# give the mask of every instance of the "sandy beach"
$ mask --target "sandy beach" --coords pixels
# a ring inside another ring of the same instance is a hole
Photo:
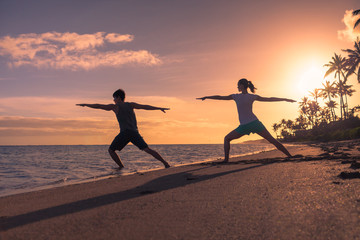
[[[360,140],[324,144],[296,145],[289,147],[290,152],[300,156],[290,159],[284,158],[281,152],[275,150],[244,157],[232,158],[229,164],[205,163],[171,168],[125,176],[121,176],[94,182],[72,185],[0,198],[1,240],[10,239],[360,239]]]

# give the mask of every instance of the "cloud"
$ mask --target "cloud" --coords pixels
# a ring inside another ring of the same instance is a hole
[[[15,144],[108,144],[119,131],[119,127],[115,115],[111,112],[75,106],[76,103],[112,103],[105,99],[40,97],[11,97],[9,98],[0,98],[0,143],[4,145]],[[189,101],[171,96],[138,96],[130,95],[128,100],[150,105],[172,108],[165,114],[159,111],[152,111],[136,110],[138,125],[140,132],[149,143],[176,143],[219,142],[224,134],[232,128],[232,121],[228,121],[215,112],[211,114],[216,104],[207,107],[203,105],[200,110],[194,104],[194,100]],[[237,121],[234,114],[234,121]]]
[[[139,122],[139,127],[143,129],[152,129],[161,127],[163,129],[192,129],[196,128],[197,130],[198,128],[215,129],[221,128],[232,127],[228,124],[224,123],[218,123],[214,124],[213,122],[208,121],[204,121],[200,119],[189,121],[172,119],[168,119],[142,118],[138,118]]]
[[[84,112],[82,108],[75,106],[75,104],[80,103],[81,99],[71,98],[42,97],[27,96],[29,97],[14,97],[0,98],[0,116],[10,115],[23,116],[34,117],[32,116],[43,117],[66,117],[73,116],[80,112]]]
[[[142,103],[146,104],[164,105],[176,105],[183,104],[187,103],[185,101],[181,99],[176,97],[162,96],[130,96],[125,100],[129,100],[131,102],[133,101],[142,104]]]
[[[102,120],[90,118],[49,118],[33,117],[11,116],[0,116],[0,134],[4,139],[3,145],[11,143],[5,140],[8,138],[14,138],[23,139],[27,137],[37,137],[46,136],[52,138],[60,136],[72,137],[81,136],[88,138],[90,142],[101,137],[102,144],[106,143],[118,133],[119,129],[116,120]],[[230,127],[226,124],[213,124],[199,119],[192,121],[185,121],[172,119],[158,118],[150,117],[152,118],[139,118],[139,125],[141,133],[154,139],[170,132],[175,136],[178,134],[194,134],[194,127],[198,130],[202,129],[207,131],[220,129],[226,127]],[[47,144],[50,142],[41,142],[41,144]],[[30,142],[25,142],[25,144],[30,144]]]
[[[110,42],[112,43],[123,42],[130,42],[135,38],[131,35],[127,34],[128,35],[123,35],[114,33],[110,33],[106,35],[105,39]]]
[[[111,44],[133,42],[134,35],[124,34],[99,32],[91,34],[66,33],[52,32],[47,33],[37,34],[33,33],[21,34],[15,37],[7,36],[0,38],[0,56],[5,56],[9,57],[8,65],[11,67],[17,67],[25,65],[33,66],[39,68],[67,69],[72,70],[76,70],[83,69],[88,70],[103,66],[114,67],[119,67],[123,65],[132,63],[146,65],[157,65],[162,63],[158,56],[153,54],[146,50],[142,50],[134,51],[130,50],[102,51],[98,48],[103,48]]]
[[[345,13],[344,17],[342,20],[342,22],[344,22],[346,28],[343,30],[339,30],[338,33],[338,38],[341,40],[351,41],[356,41],[359,36],[360,38],[360,26],[356,26],[358,27],[354,29],[355,22],[360,18],[360,16],[359,15],[353,16],[352,12],[354,11],[352,10],[346,10]]]
[[[14,116],[4,116],[0,118],[0,124],[1,128],[32,128],[36,129],[41,128],[67,129],[87,129],[91,128],[96,129],[113,129],[114,125],[114,121],[106,120],[97,120],[84,118],[74,119],[47,118],[24,117]]]
[[[108,133],[112,133],[117,131],[117,127],[114,121],[109,121],[89,119],[84,118],[74,119],[45,118],[24,117],[11,116],[4,116],[0,118],[0,131],[1,135],[6,136],[31,136],[54,135],[103,135]]]
[[[0,116],[10,115],[15,116],[37,117],[62,118],[67,118],[76,116],[87,117],[94,117],[104,119],[113,119],[114,117],[113,113],[80,107],[75,105],[81,103],[93,103],[108,104],[112,103],[112,93],[111,91],[107,97],[94,99],[86,98],[62,98],[42,96],[42,97],[31,96],[23,97],[12,97],[0,98]],[[175,97],[159,96],[129,96],[127,100],[131,102],[136,102],[142,104],[148,104],[156,106],[173,107],[185,104],[185,101]]]

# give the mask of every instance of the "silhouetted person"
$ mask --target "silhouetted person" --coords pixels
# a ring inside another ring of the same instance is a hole
[[[254,93],[256,89],[252,83],[246,79],[240,79],[238,82],[238,89],[241,94],[233,94],[226,96],[221,96],[217,95],[213,96],[207,96],[196,99],[203,100],[207,99],[222,100],[233,100],[236,102],[237,106],[240,124],[237,128],[225,136],[224,141],[224,153],[225,155],[224,162],[229,162],[230,141],[237,139],[245,135],[245,134],[256,133],[271,143],[276,146],[277,149],[281,151],[289,157],[292,156],[284,146],[271,135],[265,127],[258,119],[255,115],[252,110],[252,106],[254,101],[263,101],[270,102],[277,101],[296,102],[295,100],[283,98],[269,97],[271,98],[262,97],[258,95],[248,93],[248,88],[250,88],[251,92]]]
[[[105,105],[101,104],[77,104],[78,106],[87,107],[109,111],[113,111],[116,115],[120,128],[120,132],[115,138],[109,147],[108,151],[113,160],[117,163],[121,170],[124,166],[116,152],[116,150],[120,151],[130,142],[132,143],[140,149],[151,155],[155,158],[163,163],[166,168],[171,166],[163,159],[159,153],[149,147],[142,137],[138,131],[136,118],[135,114],[134,109],[155,110],[160,110],[165,113],[166,110],[171,110],[168,108],[164,108],[147,105],[142,105],[137,103],[131,102],[125,102],[125,92],[121,89],[119,89],[113,93],[113,96],[115,104],[109,104]]]

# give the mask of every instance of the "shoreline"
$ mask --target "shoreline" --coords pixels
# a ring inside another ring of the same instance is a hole
[[[5,197],[21,194],[24,194],[33,192],[46,190],[55,188],[59,188],[76,184],[82,184],[92,182],[100,181],[112,178],[137,174],[140,174],[148,172],[163,170],[165,168],[159,167],[161,168],[156,168],[144,170],[136,171],[125,173],[119,172],[102,176],[95,176],[88,179],[69,181],[65,180],[61,183],[51,184],[47,184],[43,186],[37,186],[33,188],[26,189],[22,189],[14,190],[9,193],[0,194],[0,198]],[[323,144],[335,144],[345,142],[352,142],[357,140],[344,140],[342,141],[332,142],[328,143],[316,142],[300,142],[282,143],[288,148],[300,146],[315,146]],[[263,150],[257,151],[250,153],[241,154],[230,157],[230,161],[236,159],[243,157],[252,157],[253,155],[257,155],[261,153],[267,153],[273,151],[277,151],[275,147],[271,149],[267,150]],[[222,158],[213,157],[213,158],[189,163],[179,164],[172,166],[172,168],[184,166],[188,166],[200,164],[205,163],[214,162]],[[251,144],[259,142],[260,143],[266,143],[263,138],[259,140],[251,140],[236,144]],[[181,144],[184,145],[193,145],[191,144]],[[103,146],[101,145],[93,145],[96,146]],[[32,145],[25,145],[28,146],[34,146]],[[75,146],[81,146],[80,144]],[[169,145],[174,145],[172,144],[166,144]],[[41,145],[35,145],[38,146],[43,146]]]
[[[157,171],[165,168],[159,167],[160,168],[155,168],[144,170],[129,172],[123,173],[120,171],[110,174],[102,176],[95,176],[88,179],[76,180],[71,181],[67,182],[67,180],[62,180],[64,181],[58,180],[59,183],[55,183],[51,184],[51,183],[41,186],[37,186],[32,188],[26,189],[20,189],[14,190],[9,193],[0,194],[0,198],[5,197],[11,196],[19,194],[24,194],[32,192],[39,191],[56,188],[77,184],[81,184],[91,182],[97,181],[101,181],[106,179],[124,176],[136,174],[140,174],[148,172]],[[184,166],[194,165],[216,161],[220,158],[214,157],[212,158],[189,163],[178,164],[171,166],[172,168]],[[236,155],[230,158],[231,159],[250,155],[249,156],[257,154],[262,152],[266,152],[273,151],[275,147],[268,150],[261,150],[253,152]],[[286,146],[293,146],[290,144],[286,144]],[[192,145],[190,144],[181,144],[184,145]],[[250,143],[244,143],[247,144],[252,144]],[[167,145],[172,145],[171,143]],[[241,144],[243,143],[238,143]],[[27,145],[30,146],[32,145]]]
[[[231,158],[230,163],[209,162],[133,174],[85,183],[14,195],[0,198],[0,227],[0,239],[85,239],[238,239],[311,239],[314,235],[318,239],[357,239],[360,234],[360,178],[342,178],[340,173],[360,171],[350,169],[354,162],[360,162],[360,141],[353,142],[290,146],[289,151],[293,154],[302,154],[296,158],[286,159],[281,152],[274,150],[246,156]]]

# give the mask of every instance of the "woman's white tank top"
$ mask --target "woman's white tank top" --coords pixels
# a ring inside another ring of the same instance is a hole
[[[247,94],[233,94],[231,95],[236,103],[238,111],[239,120],[241,125],[243,125],[249,123],[258,119],[252,110],[253,102],[257,99],[258,95],[246,93]]]

